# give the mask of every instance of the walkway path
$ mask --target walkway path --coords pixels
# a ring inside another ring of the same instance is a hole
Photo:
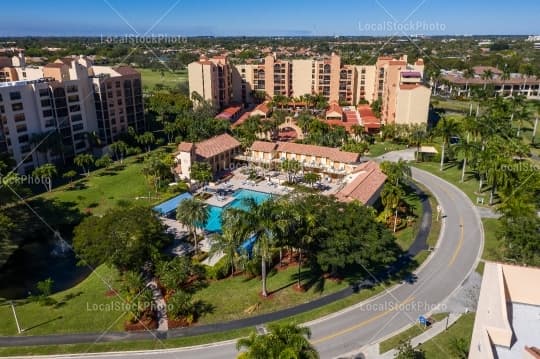
[[[153,301],[157,312],[158,326],[157,332],[168,332],[168,325],[167,308],[166,303],[154,277],[147,285],[147,289],[148,288],[152,291]]]

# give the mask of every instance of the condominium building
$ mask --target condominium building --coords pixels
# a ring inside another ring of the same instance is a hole
[[[190,94],[197,93],[203,100],[208,101],[218,108],[224,108],[231,102],[232,94],[232,89],[231,68],[226,56],[217,56],[209,59],[205,56],[201,56],[200,60],[192,63],[188,65],[188,77]]]
[[[383,123],[396,123],[405,124],[426,122],[428,117],[430,90],[423,83],[424,64],[421,59],[412,64],[408,64],[406,55],[397,60],[390,57],[380,57],[375,64],[362,66],[342,64],[340,56],[334,53],[327,57],[307,59],[280,60],[274,55],[268,55],[262,61],[236,65],[228,65],[226,57],[207,58],[203,56],[200,60],[189,65],[189,74],[190,92],[196,91],[205,99],[222,108],[231,103],[251,105],[262,99],[255,95],[258,91],[270,99],[276,95],[299,98],[305,95],[322,95],[331,103],[338,103],[342,105],[354,105],[365,102],[371,103],[377,99],[381,100],[381,119]]]
[[[18,173],[30,173],[34,168],[48,162],[64,161],[91,149],[90,134],[96,133],[104,145],[111,143],[122,131],[126,131],[128,126],[132,126],[137,130],[144,129],[144,119],[140,75],[130,68],[107,68],[107,74],[101,68],[95,67],[84,57],[60,59],[53,63],[40,67],[25,66],[24,55],[20,54],[12,59],[2,70],[4,77],[0,81],[0,152],[7,152],[18,165]],[[113,84],[118,85],[116,93],[112,94],[114,102],[110,101],[108,94],[112,92]],[[107,100],[99,95],[107,92]],[[39,150],[34,149],[39,146]]]

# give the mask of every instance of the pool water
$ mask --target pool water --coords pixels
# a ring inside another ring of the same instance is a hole
[[[228,208],[232,208],[247,209],[243,200],[249,198],[253,198],[258,205],[271,197],[271,194],[255,191],[242,189],[235,192],[232,196],[236,199],[229,204],[223,207],[209,206],[209,219],[204,229],[210,232],[217,232],[221,231],[221,215],[224,210]]]

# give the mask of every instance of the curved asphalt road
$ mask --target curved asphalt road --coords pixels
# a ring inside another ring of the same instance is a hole
[[[312,330],[312,341],[318,350],[322,358],[333,358],[358,349],[367,344],[373,343],[393,333],[418,320],[418,317],[436,309],[438,305],[459,288],[475,267],[483,246],[483,230],[481,221],[468,197],[457,188],[442,179],[423,171],[413,168],[413,176],[415,180],[425,185],[437,198],[443,210],[443,221],[442,236],[433,254],[417,272],[417,279],[413,284],[406,283],[389,289],[378,296],[367,301],[307,324]],[[195,347],[152,352],[110,353],[72,356],[79,358],[145,358],[158,359],[181,358],[213,359],[234,358],[237,354],[234,341]]]

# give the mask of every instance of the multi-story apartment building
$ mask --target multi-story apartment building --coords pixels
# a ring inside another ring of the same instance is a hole
[[[260,62],[228,66],[226,58],[220,57],[209,60],[203,56],[200,60],[189,65],[190,92],[196,91],[207,100],[211,100],[217,107],[224,107],[231,103],[252,104],[256,102],[255,93],[260,91],[270,98],[276,95],[298,98],[306,94],[323,96],[331,103],[338,103],[342,105],[354,105],[364,102],[371,103],[377,99],[381,101],[381,119],[383,123],[401,123],[405,124],[426,122],[428,117],[430,91],[423,83],[424,64],[421,59],[412,64],[408,64],[406,55],[399,59],[388,57],[380,57],[374,65],[357,66],[342,64],[340,56],[333,54],[328,57],[308,59],[279,60],[273,55],[268,55]],[[218,84],[221,80],[230,91],[224,91],[225,96],[218,96]],[[219,63],[224,71],[230,70],[231,76],[221,75],[216,69]]]
[[[24,57],[19,56],[17,61],[13,61],[9,67],[10,73],[9,81],[0,82],[0,152],[7,152],[19,165],[17,170],[21,173],[28,173],[34,168],[46,162],[64,161],[91,148],[90,134],[97,133],[104,145],[111,143],[120,132],[127,130],[127,126],[132,126],[137,130],[144,130],[144,119],[140,75],[130,68],[107,68],[107,74],[100,67],[95,67],[84,57],[62,59],[42,67],[25,67]],[[117,82],[120,87],[109,101],[108,95]],[[103,93],[107,93],[107,101],[99,95]],[[105,116],[104,107],[109,111]],[[113,122],[118,118],[118,124]]]
[[[216,108],[223,108],[231,102],[232,92],[232,79],[231,68],[226,56],[217,56],[210,59],[205,56],[201,56],[200,60],[192,63],[188,65],[188,77],[190,92],[191,95],[195,92],[201,96],[203,100],[211,102]]]

